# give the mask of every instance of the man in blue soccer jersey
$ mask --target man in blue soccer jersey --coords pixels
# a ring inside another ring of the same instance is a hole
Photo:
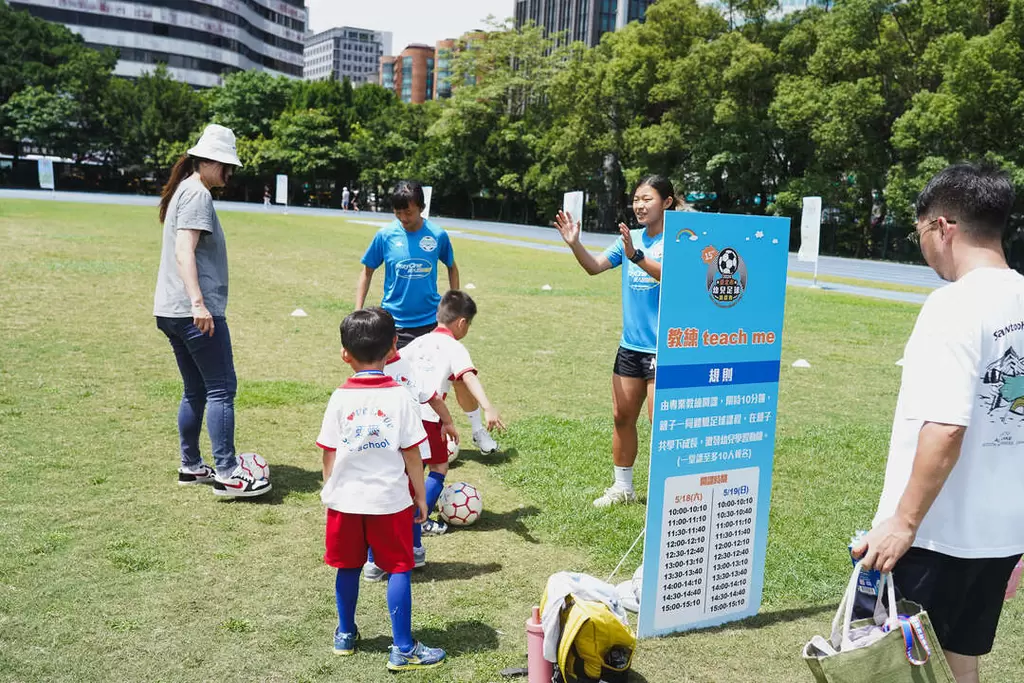
[[[437,312],[441,298],[437,286],[437,270],[439,261],[447,267],[450,290],[459,290],[459,274],[448,233],[423,217],[425,201],[422,185],[414,181],[399,181],[392,195],[392,208],[397,220],[377,232],[362,259],[363,269],[358,280],[355,305],[357,310],[363,308],[374,272],[383,264],[385,271],[383,306],[395,319],[398,337],[397,348],[402,349],[414,339],[430,332],[437,327]],[[474,442],[483,454],[495,453],[500,448],[484,425],[479,403],[460,380],[453,384],[459,405],[470,419]]]
[[[437,308],[441,298],[437,286],[437,268],[440,261],[448,269],[449,289],[459,290],[459,275],[448,233],[421,216],[426,207],[422,185],[413,181],[400,181],[392,194],[392,209],[397,220],[378,230],[361,261],[364,267],[358,281],[355,304],[357,309],[363,308],[374,272],[383,264],[385,271],[383,306],[394,318],[397,326],[399,350],[414,339],[433,330],[437,324]]]

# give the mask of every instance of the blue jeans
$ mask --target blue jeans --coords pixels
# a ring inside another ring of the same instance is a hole
[[[178,413],[178,423],[182,466],[193,469],[202,463],[199,440],[205,410],[215,467],[218,475],[228,477],[237,466],[234,441],[234,400],[237,388],[229,330],[224,317],[214,317],[214,333],[212,337],[201,333],[191,318],[174,318],[156,317],[157,326],[168,338],[174,352],[183,382],[183,394]]]

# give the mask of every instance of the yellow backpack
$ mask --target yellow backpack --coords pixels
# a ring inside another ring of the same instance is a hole
[[[560,616],[562,629],[558,647],[557,659],[558,669],[567,683],[626,683],[637,639],[631,628],[623,624],[604,603],[577,599],[573,594],[566,598]],[[542,609],[547,603],[546,591],[542,599]]]

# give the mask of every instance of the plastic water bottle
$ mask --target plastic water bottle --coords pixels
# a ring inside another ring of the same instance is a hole
[[[876,569],[870,570],[861,570],[857,585],[855,600],[854,618],[868,618],[873,616],[879,593],[879,586],[881,578],[881,572]],[[866,530],[858,530],[851,539],[848,549],[853,565],[856,565],[857,560],[853,558],[852,550],[866,534]]]
[[[528,683],[550,683],[553,675],[553,665],[543,658],[543,645],[544,635],[540,617],[540,606],[533,606],[531,616],[526,622],[528,665]]]

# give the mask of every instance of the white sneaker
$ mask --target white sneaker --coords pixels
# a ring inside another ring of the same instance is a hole
[[[183,467],[179,467],[178,472],[178,484],[184,486],[213,483],[215,477],[215,473],[214,469],[205,463],[201,463],[197,468],[191,469]]]
[[[426,552],[425,547],[415,547],[415,545],[413,549],[414,559],[414,568],[418,569],[424,567],[426,563]]]
[[[244,468],[240,464],[232,473],[230,477],[224,478],[218,475],[214,479],[214,494],[222,496],[241,497],[255,497],[263,495],[271,490],[271,484],[268,478],[255,478]]]
[[[617,504],[636,502],[636,495],[635,491],[631,489],[627,490],[613,486],[606,489],[602,496],[593,501],[593,505],[598,508],[605,508]]]
[[[499,446],[490,434],[486,429],[478,429],[473,432],[472,439],[474,443],[478,448],[481,454],[486,455],[491,454],[499,450]]]
[[[386,572],[374,563],[369,561],[364,564],[363,571],[363,579],[367,582],[381,582],[386,576]]]

